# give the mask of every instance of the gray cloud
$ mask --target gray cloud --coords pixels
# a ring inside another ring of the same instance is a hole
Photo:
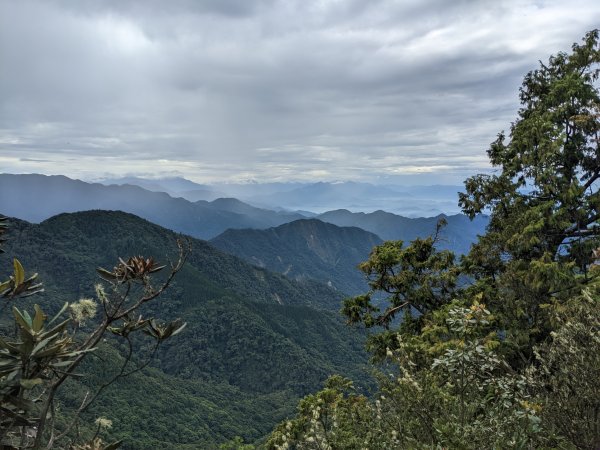
[[[456,182],[468,174],[488,169],[485,154],[486,145],[514,119],[518,107],[517,92],[522,76],[551,54],[567,49],[600,21],[600,3],[592,1],[475,1],[311,1],[307,0],[219,1],[20,1],[0,0],[0,165],[3,171],[59,173],[90,179],[104,173],[177,173],[198,181],[254,179],[263,180],[376,179],[427,173]]]

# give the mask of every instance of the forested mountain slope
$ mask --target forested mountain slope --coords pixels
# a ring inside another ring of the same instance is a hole
[[[296,282],[253,266],[213,248],[205,242],[192,239],[192,255],[168,291],[144,313],[170,319],[180,317],[189,324],[182,333],[162,346],[152,367],[107,390],[91,413],[112,418],[114,436],[126,438],[128,448],[206,448],[239,434],[250,440],[258,438],[291,411],[298,397],[319,387],[328,374],[340,372],[365,380],[362,366],[366,361],[362,337],[346,327],[337,312],[341,296],[327,286],[310,281]],[[99,266],[111,269],[120,257],[135,255],[154,256],[163,263],[174,253],[176,234],[130,214],[119,212],[91,211],[57,216],[38,224],[12,220],[5,254],[0,256],[0,263],[10,267],[12,257],[18,257],[30,271],[38,271],[46,289],[43,294],[20,301],[21,307],[38,302],[51,315],[65,302],[93,296],[93,285],[99,281],[94,270]],[[103,361],[91,358],[88,366],[93,376],[84,377],[84,382],[96,385],[101,375],[117,366],[113,357]],[[67,407],[77,407],[74,395],[83,388],[74,386],[63,394]]]
[[[372,248],[382,242],[378,236],[356,227],[341,227],[314,219],[303,219],[265,230],[228,230],[209,242],[222,250],[240,257],[256,265],[284,274],[289,277],[299,280],[310,278],[328,283],[340,292],[355,295],[368,291],[368,286],[364,276],[357,268],[358,264],[366,260]]]

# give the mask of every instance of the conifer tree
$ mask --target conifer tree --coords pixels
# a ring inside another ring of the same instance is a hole
[[[581,44],[574,44],[570,54],[560,53],[525,76],[520,92],[521,107],[518,118],[512,125],[508,138],[501,132],[488,150],[490,162],[498,171],[493,175],[478,175],[465,180],[466,193],[460,194],[460,206],[471,217],[481,213],[490,213],[490,220],[487,232],[474,247],[463,263],[463,271],[479,281],[471,291],[484,293],[484,301],[501,313],[505,320],[504,326],[524,359],[531,358],[531,346],[548,334],[547,320],[540,306],[556,299],[572,297],[579,294],[582,286],[590,282],[589,267],[592,261],[592,251],[600,244],[600,98],[598,90],[600,63],[599,30],[588,32]]]

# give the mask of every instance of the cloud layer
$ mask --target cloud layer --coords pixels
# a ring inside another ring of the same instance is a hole
[[[488,169],[484,150],[499,131],[508,128],[518,109],[517,92],[523,75],[551,54],[564,50],[600,23],[600,3],[595,1],[456,1],[314,0],[102,1],[0,1],[0,171],[58,173],[89,179],[107,174],[180,174],[200,182],[253,180],[266,181],[351,179],[372,181],[422,175],[419,179],[455,182],[472,173]]]

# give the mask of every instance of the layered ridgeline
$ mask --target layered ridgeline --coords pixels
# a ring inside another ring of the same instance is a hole
[[[365,379],[363,339],[345,325],[337,312],[341,296],[325,285],[307,280],[297,282],[248,264],[233,256],[225,254],[202,241],[192,239],[193,252],[172,286],[146,313],[168,319],[180,317],[189,324],[180,335],[165,343],[151,367],[107,389],[86,417],[91,421],[99,415],[113,419],[112,437],[125,439],[129,448],[209,448],[238,434],[248,440],[255,440],[269,431],[275,423],[291,413],[299,397],[320,387],[330,373],[342,373],[357,379]],[[98,282],[95,267],[112,268],[119,258],[131,255],[152,255],[162,262],[174,253],[176,234],[130,214],[119,212],[94,211],[56,216],[39,224],[13,221],[5,254],[0,256],[0,263],[9,268],[13,256],[19,258],[29,270],[38,271],[46,289],[44,293],[30,298],[28,304],[38,303],[51,315],[65,302],[93,296],[93,285]],[[107,346],[99,354],[100,358],[90,358],[83,383],[98,385],[105,372],[116,371],[118,356]],[[63,409],[76,408],[85,386],[74,385],[63,391]]]
[[[256,195],[247,195],[240,193],[242,200],[269,206],[282,205],[292,209],[322,212],[338,208],[346,208],[356,211],[371,211],[380,209],[411,217],[434,216],[444,212],[457,214],[460,210],[457,204],[458,192],[462,190],[461,186],[436,185],[426,186],[375,185],[368,183],[346,181],[344,182],[319,182],[294,188]]]
[[[233,200],[223,199],[211,202],[203,201],[191,202],[182,198],[175,198],[163,192],[152,192],[138,186],[128,185],[104,185],[73,180],[63,176],[25,175],[0,174],[0,209],[4,214],[33,222],[39,222],[60,213],[98,209],[109,210],[120,210],[134,214],[170,229],[202,239],[212,238],[229,228],[267,228],[303,218],[300,214],[281,211],[274,211],[252,207]]]
[[[217,248],[240,257],[258,266],[281,273],[296,280],[313,279],[325,282],[339,291],[351,295],[357,295],[366,292],[369,288],[364,276],[357,268],[358,264],[366,260],[372,248],[382,242],[377,235],[356,227],[340,227],[314,219],[303,219],[265,230],[228,230],[210,241]]]
[[[100,182],[105,185],[125,185],[125,184],[138,186],[150,191],[167,193],[173,197],[181,197],[194,202],[200,200],[212,200],[223,197],[227,197],[227,195],[217,190],[210,186],[196,183],[181,177],[169,177],[157,179],[146,179],[138,177],[129,176],[118,178],[106,179]]]
[[[239,229],[229,229],[209,242],[226,252],[240,257],[253,264],[281,273],[298,280],[311,278],[325,282],[344,294],[357,295],[367,292],[369,288],[365,276],[356,266],[367,260],[373,247],[383,242],[381,237],[373,232],[378,231],[385,240],[402,240],[406,245],[418,237],[424,238],[434,234],[439,220],[444,218],[448,224],[438,232],[438,247],[453,250],[457,255],[466,254],[478,235],[484,233],[488,218],[477,218],[473,221],[461,215],[411,219],[380,211],[368,214],[338,210],[319,215],[317,219],[303,219],[265,230]]]
[[[0,208],[5,214],[33,222],[39,222],[59,213],[97,209],[120,210],[134,214],[170,229],[203,239],[211,239],[229,229],[266,229],[301,219],[314,214],[264,209],[255,207],[232,198],[220,198],[210,202],[204,201],[191,202],[179,197],[175,198],[163,192],[152,192],[134,185],[108,185],[87,183],[62,176],[22,175],[0,174]],[[386,241],[400,239],[408,242],[417,237],[425,237],[434,233],[440,216],[424,218],[409,218],[382,211],[370,213],[354,213],[347,210],[336,210],[320,214],[315,218],[343,227],[358,227],[375,234]],[[466,253],[478,234],[482,234],[488,221],[486,216],[478,217],[472,222],[464,215],[445,216],[449,224],[442,232],[441,247],[453,250],[457,253]],[[171,193],[176,187],[182,189],[190,187],[185,180],[174,180],[169,184]],[[443,187],[420,187],[427,195],[433,195]],[[161,185],[148,184],[149,188],[160,189]],[[332,203],[334,197],[327,197]],[[288,203],[279,206],[289,207]],[[352,183],[345,183],[346,188]],[[33,203],[36,207],[30,208]]]
[[[222,197],[233,197],[249,203],[271,209],[283,206],[289,209],[320,212],[340,208],[346,208],[357,211],[370,211],[381,209],[410,217],[424,217],[435,216],[443,212],[450,214],[458,213],[457,193],[463,190],[463,186],[447,185],[424,185],[406,186],[394,184],[378,185],[363,182],[347,181],[306,183],[292,182],[259,183],[253,182],[240,184],[224,183],[213,185],[198,184],[186,179],[176,177],[147,179],[136,177],[103,180],[102,184],[133,184],[148,190],[168,193],[173,196],[186,198],[191,201],[204,200],[212,200]]]
[[[438,242],[438,248],[451,250],[458,254],[467,254],[472,243],[477,242],[477,235],[483,235],[489,220],[485,215],[478,216],[471,220],[467,216],[460,214],[448,216],[444,215],[422,218],[408,218],[380,210],[370,213],[354,213],[344,209],[326,212],[316,217],[320,220],[337,225],[341,227],[358,227],[376,234],[384,240],[401,240],[407,243],[419,237],[424,238],[435,234],[437,224],[442,217],[448,223],[440,232]]]

